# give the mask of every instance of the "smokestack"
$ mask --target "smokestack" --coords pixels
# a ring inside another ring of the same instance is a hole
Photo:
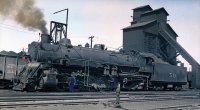
[[[9,18],[15,21],[24,27],[30,30],[36,31],[34,30],[40,30],[41,32],[46,34],[47,33],[46,22],[44,19],[44,16],[40,9],[35,6],[35,1],[33,0],[0,0],[0,13],[1,15]]]

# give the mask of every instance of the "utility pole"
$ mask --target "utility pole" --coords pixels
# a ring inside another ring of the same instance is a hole
[[[92,44],[94,36],[90,36],[88,39],[92,40],[91,41],[90,47],[92,48]]]

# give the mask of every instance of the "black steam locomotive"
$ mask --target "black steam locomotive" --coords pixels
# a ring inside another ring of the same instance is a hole
[[[75,46],[71,45],[71,41],[66,37],[62,38],[62,36],[55,36],[60,34],[53,35],[54,30],[60,30],[64,29],[65,24],[60,23],[56,22],[51,22],[51,25],[54,25],[54,28],[50,29],[50,35],[46,34],[41,34],[41,42],[32,42],[28,47],[28,53],[27,57],[28,62],[21,71],[17,74],[13,80],[13,90],[23,90],[32,91],[44,89],[53,90],[67,90],[68,88],[69,78],[72,74],[76,76],[76,90],[81,91],[104,90],[108,90],[109,86],[109,81],[114,77],[114,87],[116,87],[117,83],[121,83],[121,89],[128,90],[138,90],[161,89],[167,89],[180,90],[182,86],[187,83],[187,72],[185,67],[175,66],[163,61],[163,60],[150,53],[145,53],[134,51],[123,52],[122,48],[119,52],[111,51],[105,49],[105,45],[101,44],[96,44],[93,48],[89,48],[89,44],[86,44],[85,47],[79,46]]]

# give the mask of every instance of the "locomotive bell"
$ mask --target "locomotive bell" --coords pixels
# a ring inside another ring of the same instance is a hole
[[[51,38],[50,35],[46,34],[41,34],[41,43],[50,43],[51,42]]]

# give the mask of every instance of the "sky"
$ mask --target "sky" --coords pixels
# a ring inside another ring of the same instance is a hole
[[[177,40],[200,64],[200,0],[36,0],[36,6],[44,13],[45,19],[47,22],[47,26],[48,30],[50,21],[65,22],[66,12],[61,12],[57,14],[52,14],[59,10],[69,8],[68,33],[68,37],[71,41],[73,45],[84,44],[91,41],[87,38],[90,36],[95,36],[94,43],[102,43],[106,45],[110,49],[116,49],[122,46],[122,29],[125,27],[130,26],[130,22],[132,21],[131,15],[133,14],[132,9],[141,6],[146,5],[150,5],[154,9],[164,7],[169,14],[168,18],[168,22],[178,35],[179,36]],[[11,51],[20,52],[23,48],[27,48],[29,43],[39,40],[39,31],[31,31],[22,27],[14,21],[0,15],[0,51],[4,50]],[[179,59],[183,59],[180,56]]]

